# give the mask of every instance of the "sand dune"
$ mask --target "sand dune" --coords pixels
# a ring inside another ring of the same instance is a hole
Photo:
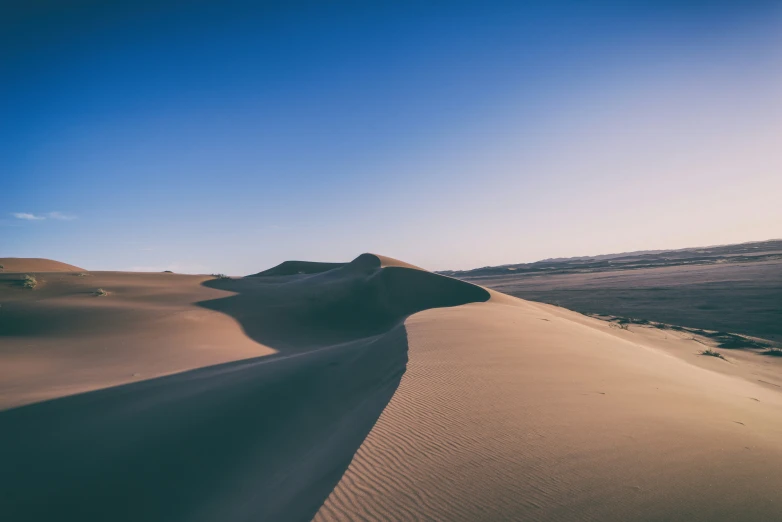
[[[771,520],[780,518],[779,487],[782,482],[782,405],[779,384],[750,382],[699,367],[656,350],[644,339],[645,331],[616,336],[606,325],[560,309],[495,296],[489,303],[421,312],[406,321],[410,348],[407,369],[401,385],[315,520],[380,520],[392,513],[405,520]],[[685,357],[698,358],[696,344],[686,339],[671,340]],[[700,357],[702,366],[732,365],[719,359]]]
[[[41,258],[0,258],[0,263],[3,267],[0,273],[5,272],[64,272],[83,271],[83,269],[75,266],[60,262]]]
[[[782,374],[747,359],[701,357],[693,340],[641,327],[619,332],[601,321],[551,306],[523,301],[377,255],[366,254],[330,268],[295,261],[244,279],[214,279],[201,276],[91,272],[86,276],[45,274],[39,289],[14,287],[11,275],[0,275],[0,391],[5,412],[0,412],[1,508],[13,520],[81,519],[85,520],[561,520],[782,520],[779,486],[782,482]],[[94,287],[106,288],[108,297],[95,297]]]

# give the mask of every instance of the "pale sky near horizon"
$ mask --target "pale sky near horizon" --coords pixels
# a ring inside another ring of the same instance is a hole
[[[142,270],[244,274],[256,272],[288,259],[347,261],[369,250],[434,270],[461,269],[562,257],[743,242],[782,237],[782,1],[649,1],[643,2],[316,2],[247,4],[243,2],[37,2],[35,8],[0,6],[0,257],[48,257],[94,270]]]

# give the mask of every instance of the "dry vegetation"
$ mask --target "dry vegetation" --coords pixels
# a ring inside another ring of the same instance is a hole
[[[700,355],[710,356],[719,358],[723,360],[726,360],[724,356],[720,353],[717,351],[710,348],[708,348],[700,352]]]
[[[25,275],[24,279],[22,281],[22,286],[25,288],[33,289],[37,286],[38,282],[35,276],[31,275],[27,274],[29,275]]]

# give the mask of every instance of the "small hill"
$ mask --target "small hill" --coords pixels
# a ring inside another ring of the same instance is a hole
[[[654,250],[579,257],[547,259],[531,263],[522,263],[497,266],[489,266],[467,270],[448,270],[438,272],[445,275],[464,279],[505,275],[542,275],[579,273],[577,274],[624,270],[632,270],[684,266],[699,266],[725,264],[743,264],[754,262],[779,261],[782,257],[782,240],[777,239],[765,241],[703,247],[696,247],[674,250]]]
[[[48,259],[40,258],[17,258],[10,257],[6,258],[0,258],[0,264],[3,267],[2,272],[8,273],[11,272],[67,272],[84,271],[84,269],[76,266]]]
[[[346,263],[313,262],[305,261],[289,260],[284,262],[269,269],[247,276],[248,277],[259,277],[284,276],[302,274],[313,274],[327,271],[344,266]]]

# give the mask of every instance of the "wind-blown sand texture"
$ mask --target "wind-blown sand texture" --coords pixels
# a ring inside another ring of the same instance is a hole
[[[782,520],[782,385],[777,358],[716,358],[697,355],[704,345],[678,333],[632,327],[628,332],[561,308],[523,301],[379,256],[368,254],[324,270],[299,264],[241,279],[215,279],[203,276],[103,272],[38,274],[39,285],[31,291],[16,284],[19,274],[0,274],[0,421],[0,511],[7,520],[164,520],[168,521],[337,520]],[[110,295],[95,297],[97,286]]]

